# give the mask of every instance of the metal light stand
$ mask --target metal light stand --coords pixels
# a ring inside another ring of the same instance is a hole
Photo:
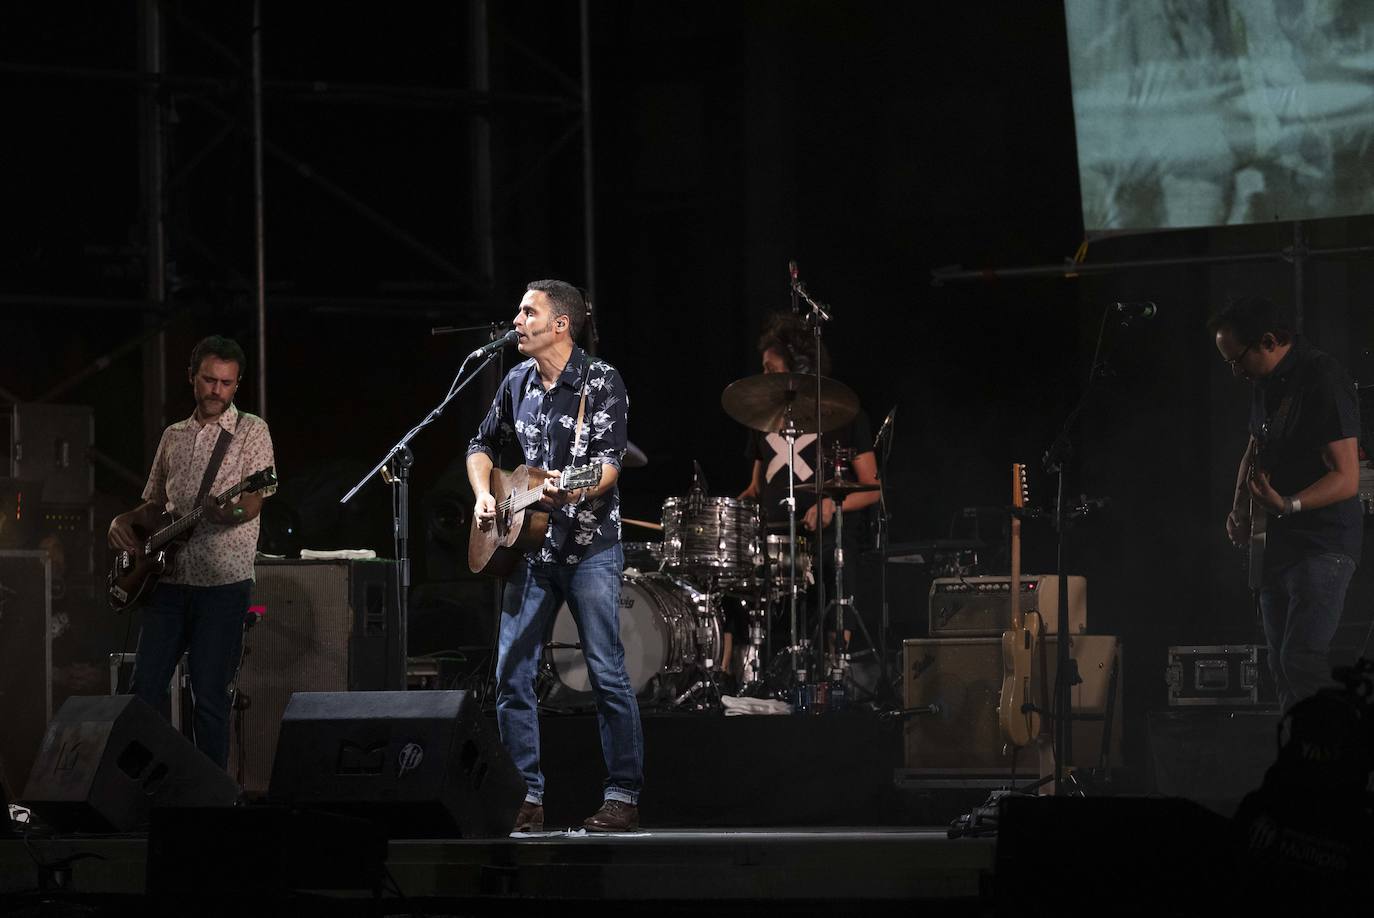
[[[440,416],[449,403],[499,355],[500,351],[495,351],[484,358],[476,370],[463,379],[463,374],[471,358],[471,354],[463,361],[446,396],[423,420],[404,435],[369,472],[364,475],[340,501],[341,505],[348,503],[375,474],[382,472],[385,480],[394,487],[393,500],[395,545],[398,565],[398,639],[401,664],[399,683],[403,689],[406,684],[406,668],[408,664],[408,621],[407,606],[410,581],[409,534],[409,472],[414,460],[408,445],[411,439]],[[394,674],[387,672],[389,684]]]

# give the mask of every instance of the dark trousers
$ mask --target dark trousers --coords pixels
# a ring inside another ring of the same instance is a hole
[[[1273,674],[1281,708],[1285,711],[1298,701],[1315,693],[1320,688],[1334,685],[1329,660],[1330,645],[1340,621],[1346,594],[1356,563],[1344,554],[1328,553],[1308,556],[1267,574],[1259,597],[1268,650],[1269,666]]]
[[[194,701],[194,737],[196,746],[220,767],[227,767],[229,739],[230,684],[236,673],[241,655],[244,619],[248,608],[253,580],[248,580],[212,587],[158,584],[144,609],[132,688],[134,694],[169,718],[171,677],[183,653],[188,653],[188,666]]]

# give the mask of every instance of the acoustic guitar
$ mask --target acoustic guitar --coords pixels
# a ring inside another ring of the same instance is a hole
[[[194,529],[203,519],[205,507],[201,506],[180,517],[166,511],[159,517],[160,527],[150,533],[143,527],[135,525],[134,530],[142,543],[137,552],[121,551],[116,554],[108,577],[108,601],[115,613],[123,613],[136,607],[148,596],[161,577],[173,567],[177,556]],[[214,498],[216,505],[222,507],[241,493],[251,493],[277,484],[277,477],[273,467],[269,466],[253,474]]]
[[[546,470],[522,465],[510,473],[493,467],[488,486],[496,502],[496,516],[491,526],[481,528],[475,515],[472,522],[469,546],[469,567],[474,572],[502,578],[509,576],[523,555],[543,544],[549,526],[549,512],[537,508],[543,494],[543,483],[550,476]],[[601,481],[603,463],[599,462],[566,470],[559,477],[559,487],[566,491],[595,486]]]
[[[1021,464],[1012,464],[1012,492],[1014,512],[1011,519],[1010,626],[1002,635],[1004,673],[998,708],[999,729],[1006,742],[1012,746],[1021,747],[1028,745],[1040,733],[1040,714],[1034,709],[1032,699],[1032,667],[1035,647],[1040,635],[1040,620],[1038,615],[1026,616],[1021,609],[1021,522],[1019,511],[1025,507],[1029,496],[1025,466]]]

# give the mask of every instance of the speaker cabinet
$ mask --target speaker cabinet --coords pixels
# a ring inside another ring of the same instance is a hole
[[[51,604],[51,564],[47,551],[0,551],[0,715],[0,759],[11,786],[18,787],[30,770],[52,713]],[[9,521],[0,517],[0,530]]]
[[[257,796],[267,793],[281,719],[293,692],[404,689],[405,683],[396,600],[397,563],[384,560],[258,562],[250,606],[261,616],[247,633],[232,728],[230,771],[236,774],[241,761],[243,786],[246,793]]]
[[[417,691],[405,692],[298,693],[293,696],[283,717],[269,794],[270,802],[378,819],[385,823],[392,837],[502,837],[509,834],[526,791],[526,783],[468,691]]]
[[[913,639],[904,642],[904,706],[929,710],[909,716],[905,730],[905,767],[926,770],[1010,773],[1014,760],[1005,752],[997,714],[1003,671],[1001,641],[995,638]],[[1073,758],[1069,765],[1082,767],[1098,765],[1109,696],[1112,702],[1110,764],[1120,764],[1121,709],[1120,644],[1114,636],[1076,635],[1070,641],[1070,657],[1077,662],[1082,682],[1072,688],[1072,711],[1076,719],[1072,730]],[[1044,638],[1050,692],[1057,669],[1058,636]],[[1032,774],[1038,769],[1032,749],[1020,750],[1015,763],[1018,774]],[[1038,650],[1033,661],[1036,686],[1041,676]],[[1041,702],[1037,687],[1034,700]]]
[[[112,696],[73,696],[67,700],[49,724],[25,788],[22,801],[60,831],[129,832],[147,827],[152,806],[233,806],[238,798],[237,784],[149,706],[131,694]]]

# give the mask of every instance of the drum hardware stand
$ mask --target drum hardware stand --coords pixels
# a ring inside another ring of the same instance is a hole
[[[780,433],[788,443],[788,495],[785,501],[788,512],[790,544],[789,600],[790,606],[790,643],[787,649],[791,657],[791,668],[797,687],[807,683],[806,650],[799,637],[797,522],[797,508],[795,490],[795,468],[796,440],[800,431],[795,425],[792,413],[792,402],[794,397],[789,394],[789,399],[784,411],[783,427]],[[818,434],[816,443],[819,449],[820,439]]]
[[[815,419],[816,425],[816,470],[815,480],[817,503],[816,547],[814,555],[817,612],[823,621],[826,605],[824,575],[823,495],[821,491],[821,472],[825,467],[825,453],[821,417],[822,376],[821,369],[822,325],[832,319],[827,307],[811,297],[796,272],[789,271],[791,291],[810,307],[806,320],[813,330],[814,353],[812,370],[816,383]],[[794,525],[792,536],[795,556],[796,534]],[[799,682],[805,684],[805,674],[802,670]],[[792,502],[792,512],[795,519],[795,501]],[[794,470],[789,461],[789,474]],[[795,590],[795,559],[793,563]],[[789,497],[792,486],[789,482]],[[793,644],[797,640],[794,633]]]

